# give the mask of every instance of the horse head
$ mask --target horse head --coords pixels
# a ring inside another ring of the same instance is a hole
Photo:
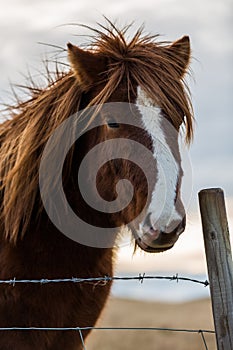
[[[132,231],[138,246],[148,252],[160,252],[171,248],[185,228],[186,219],[184,206],[181,197],[181,186],[183,174],[178,138],[182,124],[186,123],[187,139],[190,140],[192,135],[192,122],[191,107],[184,88],[183,79],[188,68],[190,57],[190,44],[187,36],[167,45],[154,44],[147,38],[139,39],[138,35],[128,44],[122,36],[104,36],[92,50],[85,50],[68,43],[68,53],[74,75],[83,92],[81,107],[98,104],[98,110],[94,117],[90,117],[89,124],[98,119],[97,124],[82,139],[86,149],[85,154],[97,145],[102,144],[102,148],[96,151],[89,162],[88,174],[93,172],[92,168],[95,162],[101,165],[90,183],[85,186],[92,192],[93,181],[100,195],[98,200],[102,198],[105,204],[105,212],[112,202],[117,202],[114,210],[108,212],[107,218],[100,213],[99,217],[105,226],[116,227],[127,225]],[[105,162],[100,162],[98,158],[105,158]]]

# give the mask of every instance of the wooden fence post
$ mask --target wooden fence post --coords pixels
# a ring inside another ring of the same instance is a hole
[[[223,190],[218,188],[214,188],[212,189],[205,189],[199,192],[199,200],[202,222],[208,271],[209,278],[213,312],[218,350],[233,350],[233,264],[232,259],[228,225]]]

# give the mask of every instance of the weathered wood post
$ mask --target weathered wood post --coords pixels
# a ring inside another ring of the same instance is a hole
[[[199,200],[202,222],[208,271],[210,286],[213,313],[216,333],[216,337],[218,350],[233,350],[233,264],[232,259],[228,225],[223,190],[218,188],[214,188],[212,189],[205,189],[199,192]]]

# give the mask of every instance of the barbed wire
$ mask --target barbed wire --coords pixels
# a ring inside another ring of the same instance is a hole
[[[176,281],[177,283],[180,281],[184,281],[196,283],[203,285],[206,287],[209,286],[209,282],[207,280],[203,281],[204,280],[199,280],[187,277],[179,277],[178,273],[172,276],[147,275],[144,273],[136,276],[106,276],[100,277],[80,278],[74,277],[68,278],[46,279],[45,278],[41,279],[18,279],[14,278],[12,279],[0,280],[0,284],[6,284],[14,286],[21,283],[43,284],[54,283],[92,283],[96,284],[96,283],[104,285],[110,282],[121,280],[124,281],[133,280],[137,280],[142,283],[146,280],[151,280],[155,279],[162,280]]]
[[[207,343],[205,337],[205,333],[210,334],[215,334],[215,331],[211,330],[201,329],[186,329],[174,328],[152,327],[0,327],[0,332],[3,331],[75,331],[79,332],[80,337],[83,349],[86,350],[86,348],[82,332],[85,331],[97,330],[98,331],[154,331],[167,331],[172,332],[189,333],[193,333],[200,334],[204,345],[206,350],[208,350]]]
[[[16,279],[15,277],[12,279],[0,280],[0,284],[5,284],[14,286],[17,284],[25,283],[38,284],[42,285],[52,283],[86,283],[102,285],[103,286],[110,282],[122,280],[120,281],[138,280],[141,284],[146,280],[160,280],[177,281],[175,282],[183,281],[201,284],[205,287],[209,286],[209,283],[206,279],[205,281],[186,277],[179,276],[178,273],[174,275],[170,276],[152,275],[146,275],[146,273],[140,273],[136,276],[106,276],[100,277],[80,278],[74,277],[68,278],[46,279]],[[207,343],[205,337],[205,333],[214,334],[216,332],[212,330],[188,329],[169,328],[155,327],[1,327],[0,332],[3,331],[75,331],[79,332],[83,350],[86,350],[86,348],[82,332],[84,331],[91,330],[106,331],[110,330],[115,331],[161,331],[180,332],[193,333],[200,334],[203,343],[206,350],[208,350]]]
[[[102,331],[106,330],[107,331],[111,330],[124,331],[131,331],[135,330],[148,331],[170,331],[174,332],[195,333],[206,333],[215,334],[215,330],[199,329],[193,329],[177,328],[173,328],[151,327],[90,327],[37,327],[18,327],[14,326],[16,327],[0,327],[0,331],[85,331],[98,330]]]

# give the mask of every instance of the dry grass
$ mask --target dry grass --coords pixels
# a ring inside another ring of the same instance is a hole
[[[115,299],[111,299],[106,308],[98,325],[104,327],[152,327],[175,328],[200,329],[214,329],[211,310],[211,305],[209,300],[202,300],[179,304],[173,304],[149,302],[142,302],[129,300]],[[124,331],[102,330],[100,331],[94,331],[89,338],[86,345],[88,350],[134,350],[143,349],[150,350],[197,350],[205,349],[205,347],[200,334],[182,333],[162,331]],[[204,334],[209,350],[216,350],[215,340],[215,336],[211,334]]]

